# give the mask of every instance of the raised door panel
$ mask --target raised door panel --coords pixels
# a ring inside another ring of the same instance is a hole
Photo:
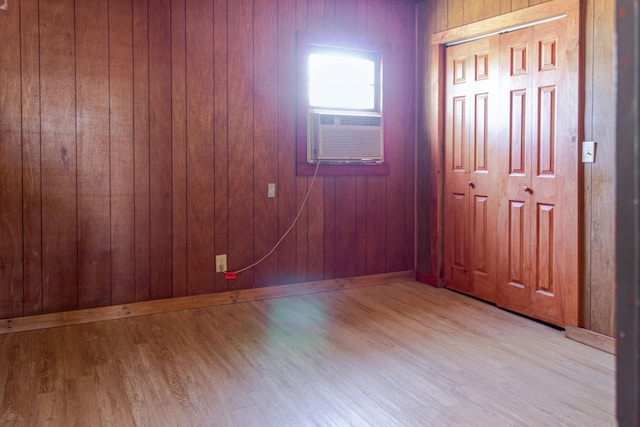
[[[530,257],[530,251],[529,204],[524,200],[509,200],[507,207],[507,219],[503,233],[506,238],[501,248],[504,257],[500,267],[501,279],[498,290],[498,305],[529,315],[530,307],[529,291],[530,287],[530,269],[528,261]]]
[[[555,215],[555,208],[553,205],[541,204],[536,204],[536,210],[535,227],[536,231],[535,236],[534,257],[533,255],[535,283],[534,292],[549,297],[554,297],[556,287],[555,272],[556,267],[553,262],[555,258],[554,249]]]
[[[452,100],[451,146],[451,159],[450,166],[452,174],[467,174],[467,162],[468,152],[467,141],[468,137],[466,118],[466,107],[467,101],[466,96],[456,96]]]
[[[470,266],[472,286],[471,293],[479,298],[489,301],[495,302],[496,287],[495,286],[496,258],[495,245],[495,197],[491,196],[476,195],[474,194],[471,200],[470,237]]]
[[[488,93],[484,92],[475,95],[473,122],[472,136],[471,145],[472,143],[471,151],[473,160],[472,167],[472,173],[488,173],[489,156],[488,143],[489,136],[488,134],[490,126],[488,113],[489,111],[489,103],[490,97]]]
[[[508,151],[509,156],[508,171],[510,177],[527,177],[528,171],[528,148],[529,141],[527,129],[528,97],[528,88],[518,88],[510,92],[510,103],[508,113],[509,122]]]
[[[468,244],[469,240],[468,221],[468,199],[466,194],[462,193],[454,193],[451,197],[449,204],[452,213],[448,218],[450,234],[448,244],[451,256],[449,265],[450,283],[453,288],[463,291],[468,291],[470,286],[469,279],[469,253]]]
[[[562,295],[564,264],[565,260],[562,254],[563,246],[559,206],[547,203],[537,202],[535,206],[535,217],[532,226],[533,245],[531,262],[532,268],[531,308],[533,317],[558,325],[564,325],[564,318],[562,302]]]

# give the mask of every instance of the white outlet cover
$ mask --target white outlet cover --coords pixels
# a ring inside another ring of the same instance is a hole
[[[221,255],[216,255],[215,258],[215,262],[216,272],[225,272],[227,269],[227,256],[228,255],[225,254]]]
[[[595,161],[596,146],[596,142],[592,141],[584,141],[582,144],[582,163],[594,163]]]
[[[274,183],[268,183],[267,193],[267,197],[270,198],[275,198],[276,184]]]

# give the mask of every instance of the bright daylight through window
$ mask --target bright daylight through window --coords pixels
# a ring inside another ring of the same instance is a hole
[[[308,60],[308,74],[309,106],[316,108],[339,109],[374,111],[378,110],[376,100],[376,60],[369,58],[331,51],[311,53]]]

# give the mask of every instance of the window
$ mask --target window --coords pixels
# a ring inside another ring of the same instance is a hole
[[[382,109],[382,61],[383,53],[380,44],[366,41],[351,41],[330,39],[326,36],[314,37],[298,33],[297,156],[297,175],[311,175],[315,172],[317,162],[321,162],[319,175],[384,175],[389,173],[389,165],[384,162],[385,155]]]
[[[308,102],[310,107],[337,110],[352,110],[379,111],[379,60],[377,55],[344,49],[327,48],[315,46],[310,51],[308,58]]]

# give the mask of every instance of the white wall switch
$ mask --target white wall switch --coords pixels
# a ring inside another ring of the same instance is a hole
[[[267,193],[267,197],[270,198],[275,198],[276,184],[274,183],[268,183]]]
[[[582,144],[582,163],[595,163],[596,146],[596,142],[592,141],[584,141]]]

